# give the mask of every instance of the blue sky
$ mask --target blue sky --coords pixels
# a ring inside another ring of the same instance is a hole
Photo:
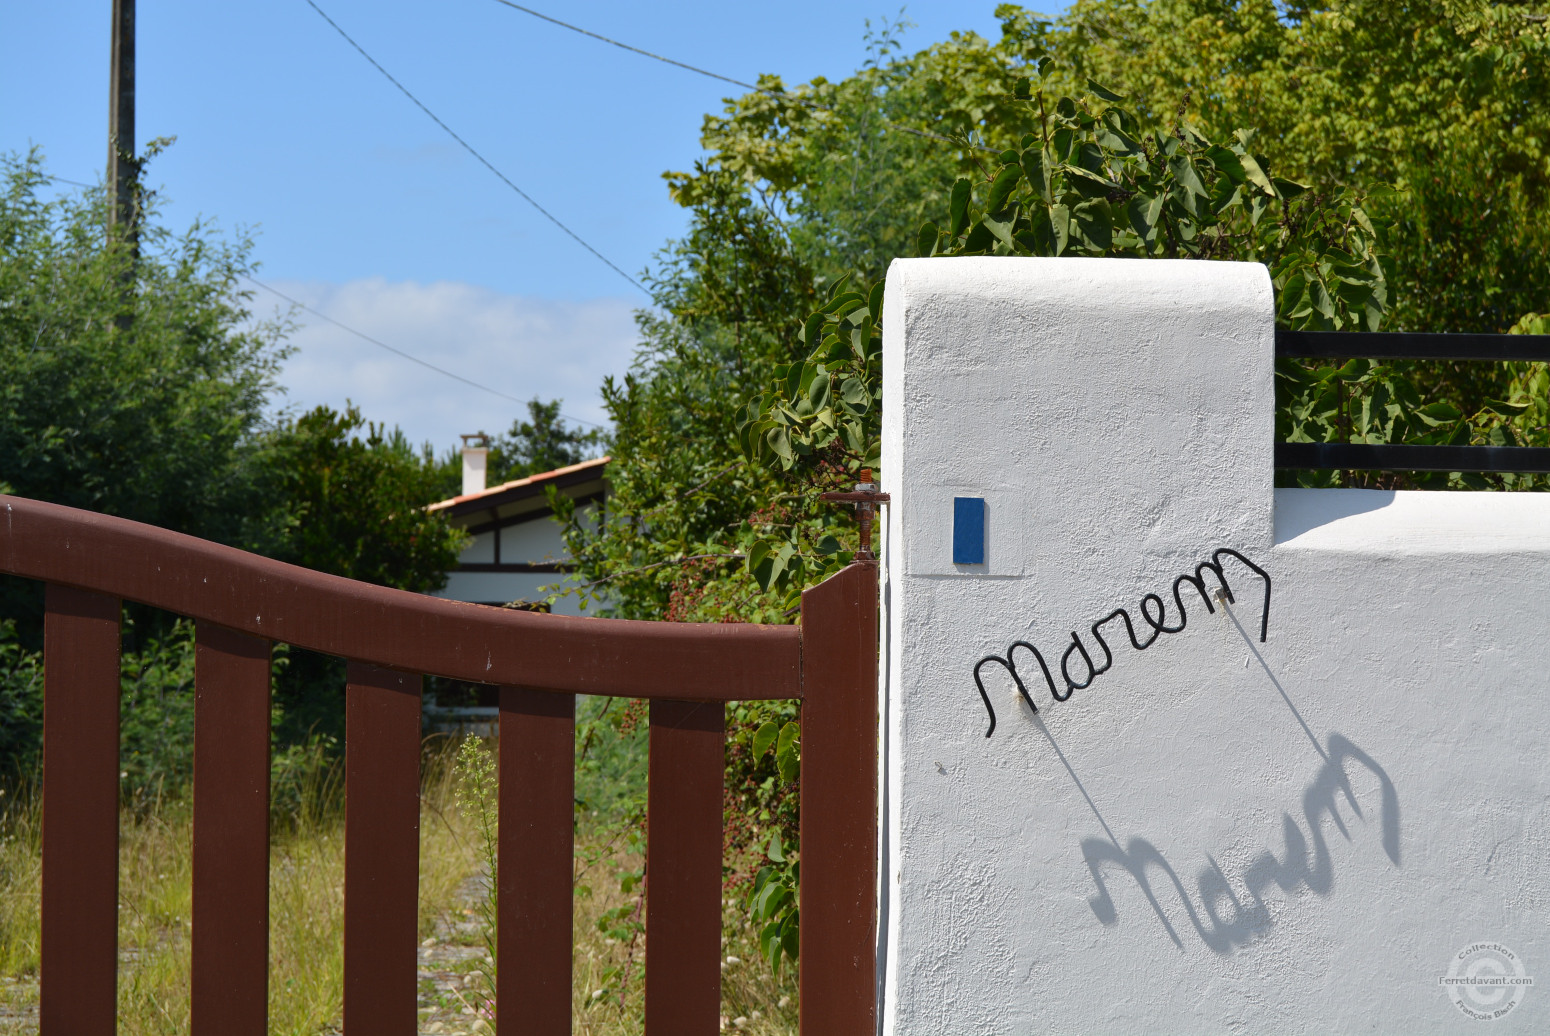
[[[139,0],[137,137],[179,139],[149,170],[175,228],[200,217],[257,232],[261,279],[353,327],[513,397],[564,396],[568,414],[599,420],[598,382],[628,366],[634,341],[631,311],[646,300],[627,282],[567,238],[461,149],[372,68],[303,0],[236,3]],[[621,268],[635,276],[684,224],[659,175],[689,167],[698,155],[701,117],[737,89],[588,39],[488,0],[316,0],[363,47],[501,171]],[[898,7],[866,0],[794,0],[780,5],[538,0],[535,9],[652,51],[746,81],[770,71],[793,83],[819,75],[843,77],[863,62],[865,22],[898,17]],[[110,0],[53,0],[46,4],[6,4],[0,15],[0,152],[41,146],[52,174],[90,182],[100,177],[106,153]],[[290,407],[354,400],[371,416],[445,449],[460,432],[505,427],[519,408],[510,402],[430,373],[302,312],[284,377]],[[995,37],[994,2],[910,4],[906,46],[915,49],[965,28]],[[254,305],[266,313],[285,303],[259,292]]]

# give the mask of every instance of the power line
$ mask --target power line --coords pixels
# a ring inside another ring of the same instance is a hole
[[[357,337],[428,369],[500,398],[521,404],[528,402],[441,368],[355,329],[247,274],[242,274],[244,278],[253,284]],[[42,172],[45,179],[94,190],[97,186]],[[561,413],[560,417],[572,422],[602,428],[607,425]]]
[[[564,28],[639,55],[768,96],[783,103],[810,110],[837,113],[833,107],[809,101],[720,74],[631,45],[571,24],[508,0],[494,0],[496,2]],[[885,128],[956,146],[964,146],[966,142],[882,119]],[[970,143],[966,145],[976,150],[989,151],[995,150]]]
[[[750,90],[763,93],[773,93],[765,89],[639,48],[571,24],[508,0],[495,0],[504,5],[572,31],[612,45],[619,48],[705,76]]]
[[[253,284],[359,338],[421,366],[469,386],[516,403],[523,404],[528,402],[439,367],[353,328],[249,275],[243,274],[244,278]],[[607,427],[597,422],[585,420],[561,413],[560,417],[573,422],[601,428]]]
[[[39,174],[49,180],[88,189],[95,189],[98,185],[85,183],[46,173]]]
[[[359,53],[425,114],[484,166],[541,214],[588,251],[639,290],[650,296],[650,292],[636,280],[587,242],[512,181],[433,112],[368,53],[312,0],[305,1]]]

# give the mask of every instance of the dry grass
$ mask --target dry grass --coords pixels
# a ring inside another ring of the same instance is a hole
[[[635,943],[614,939],[600,929],[599,920],[622,908],[644,908],[637,896],[621,891],[617,875],[637,872],[643,862],[637,852],[618,848],[616,833],[582,830],[578,857],[584,860],[591,853],[600,857],[578,881],[574,934],[574,1032],[579,1036],[635,1036],[643,1030],[643,971],[647,940],[643,936]],[[758,954],[756,940],[737,898],[723,899],[722,1029],[759,1036],[794,1036],[797,1031],[796,981],[789,967],[776,976]],[[626,964],[631,965],[630,980],[623,984],[619,978]]]
[[[342,993],[343,937],[343,830],[338,767],[319,766],[309,777],[301,811],[273,833],[270,869],[271,959],[269,1032],[284,1036],[314,1036],[338,1031]],[[126,813],[121,821],[119,1010],[121,1033],[155,1035],[188,1032],[191,841],[190,812],[183,803],[167,803],[138,818]],[[433,945],[421,947],[421,1031],[447,1033],[483,1031],[478,1014],[464,1013],[483,1007],[489,979],[478,902],[487,888],[473,823],[456,808],[450,752],[427,757],[422,806],[420,908],[421,936]],[[619,880],[642,867],[638,849],[618,827],[590,826],[579,833],[575,919],[575,1031],[582,1036],[611,1036],[642,1031],[645,938],[613,939],[597,923],[624,908],[626,924],[640,904],[638,886],[626,893]],[[39,905],[39,830],[36,797],[24,794],[0,806],[0,1033],[36,1032]],[[726,1029],[758,1036],[796,1033],[795,981],[789,970],[776,978],[759,956],[739,906],[729,898],[724,917],[723,1011]]]
[[[35,1022],[27,1028],[37,996],[36,978],[39,956],[40,877],[41,873],[39,816],[35,795],[4,792],[0,808],[0,974],[5,982],[0,989],[0,1033],[35,1031]]]

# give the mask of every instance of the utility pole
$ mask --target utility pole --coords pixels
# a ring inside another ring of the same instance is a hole
[[[135,0],[113,0],[111,46],[109,152],[107,170],[110,206],[110,242],[115,230],[121,230],[128,249],[128,260],[120,276],[120,303],[115,325],[121,334],[132,334],[135,277],[138,260],[137,163],[134,156],[135,124]]]
[[[135,156],[135,0],[113,0],[110,90],[110,150],[107,169],[109,191],[112,207],[111,223],[124,229],[132,260],[138,258],[138,243],[136,201],[137,164]]]

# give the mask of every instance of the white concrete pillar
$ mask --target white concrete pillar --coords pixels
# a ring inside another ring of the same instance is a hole
[[[1439,980],[1470,941],[1495,940],[1550,975],[1550,774],[1543,762],[1550,739],[1550,494],[1446,494],[1273,490],[1273,297],[1267,270],[1255,264],[1147,260],[969,258],[895,261],[885,302],[882,488],[891,495],[884,539],[884,1032],[908,1036],[1053,1032],[1451,1032],[1469,1019]],[[1232,556],[1218,556],[1237,603],[1210,615],[1199,591],[1174,580],[1189,573],[1214,592],[1217,578],[1196,568],[1221,547],[1240,552],[1273,579],[1267,642],[1259,643],[1264,581]],[[998,662],[980,670],[997,721],[994,736],[973,675],[976,663],[1021,641],[1036,647],[1051,669],[1053,694],[1030,650],[1012,655],[1036,715]],[[1550,991],[1529,989],[1516,1004],[1515,1032],[1550,1027]],[[1125,607],[1146,650],[1136,651],[1118,618],[1100,628],[1112,661],[1099,676],[1105,656],[1091,624]],[[983,560],[961,525],[983,513]],[[1157,634],[1142,616],[1144,595],[1158,624],[1183,631]]]

